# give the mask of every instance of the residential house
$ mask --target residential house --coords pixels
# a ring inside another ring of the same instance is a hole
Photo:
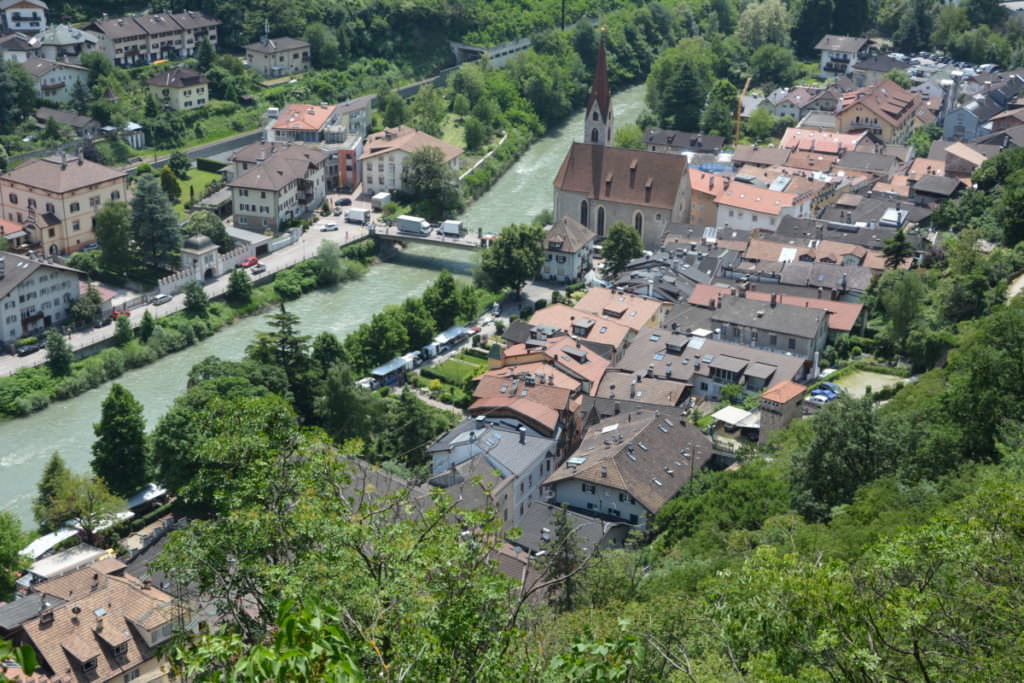
[[[265,36],[259,41],[245,46],[245,62],[248,66],[267,78],[275,78],[297,74],[309,70],[311,66],[310,49],[310,44],[305,41],[289,37],[271,38]]]
[[[586,293],[573,307],[578,311],[597,316],[604,320],[610,320],[638,332],[648,327],[661,325],[668,307],[663,302],[644,296],[640,296],[603,287],[591,287]]]
[[[78,280],[84,273],[64,266],[24,257],[8,252],[0,252],[0,343],[9,348],[18,339],[35,334],[46,328],[65,322],[68,317],[68,309],[80,296]]]
[[[544,479],[558,464],[556,438],[540,434],[521,423],[505,418],[481,416],[463,421],[427,449],[432,461],[433,485],[448,488],[465,473],[466,468],[461,466],[468,462],[476,469],[494,471],[502,482],[500,495],[493,501],[505,529],[517,527],[531,501],[540,499],[540,486]]]
[[[784,216],[806,217],[811,213],[812,197],[801,198],[796,194],[768,189],[734,181],[714,200],[717,206],[717,225],[723,228],[749,232],[755,230],[774,231],[780,218]]]
[[[804,117],[798,121],[797,128],[808,130],[814,130],[822,132],[836,132],[838,127],[836,116],[834,112],[810,111],[804,115]]]
[[[798,86],[786,91],[785,95],[774,104],[773,114],[778,117],[788,116],[799,122],[803,117],[812,112],[820,112],[831,113],[835,112],[839,99],[839,94],[833,90],[821,88],[810,88],[803,86]]]
[[[232,209],[236,226],[259,232],[278,229],[285,221],[306,215],[320,208],[326,195],[326,171],[327,153],[306,146],[255,143],[239,151],[233,158],[237,170],[240,164],[243,171],[227,184],[232,193]],[[264,159],[248,160],[261,153],[265,155]]]
[[[758,393],[777,382],[785,380],[799,381],[806,376],[810,363],[801,357],[721,340],[715,337],[724,337],[723,332],[714,330],[711,311],[684,303],[677,307],[681,310],[680,320],[687,318],[700,324],[696,326],[673,323],[671,328],[654,328],[649,335],[639,336],[630,346],[614,370],[608,373],[609,377],[621,377],[620,372],[633,373],[633,380],[623,383],[616,395],[631,401],[650,400],[649,396],[665,389],[665,385],[655,385],[648,391],[648,380],[669,380],[690,385],[682,393],[716,401],[723,386],[739,383],[745,391]]]
[[[92,138],[98,136],[102,130],[98,121],[88,116],[77,114],[73,112],[45,107],[39,107],[32,116],[41,127],[46,125],[48,120],[52,119],[59,124],[69,126],[77,137]]]
[[[725,141],[725,137],[661,129],[650,129],[646,132],[644,143],[646,148],[653,152],[658,152],[680,154],[688,152],[698,154],[720,154]]]
[[[775,384],[761,394],[759,430],[759,444],[765,444],[775,432],[785,428],[793,420],[800,416],[803,399],[807,389],[804,385],[787,380]]]
[[[565,514],[573,530],[576,542],[580,551],[587,555],[606,548],[623,548],[631,528],[627,524],[599,519],[567,509]],[[508,538],[509,543],[536,557],[545,550],[553,539],[556,515],[561,513],[562,508],[539,500],[533,500],[528,506],[518,525],[519,533],[513,537]],[[517,581],[520,576],[513,576]]]
[[[209,81],[202,73],[186,68],[174,68],[154,75],[148,79],[150,94],[163,106],[173,111],[183,111],[201,108],[207,104],[209,97]]]
[[[88,567],[58,581],[65,584],[72,579],[77,591],[71,588],[63,592],[66,601],[58,606],[43,610],[36,618],[22,625],[22,642],[32,647],[38,655],[41,672],[54,680],[86,682],[158,681],[166,679],[157,655],[157,647],[169,641],[181,612],[170,596],[152,585],[129,576],[119,576]]]
[[[356,187],[359,183],[359,159],[363,151],[363,139],[371,122],[373,95],[368,95],[335,105],[290,104],[282,110],[270,130],[272,140],[297,142],[314,145],[329,155],[327,172],[329,189],[341,187]]]
[[[1014,127],[1024,125],[1024,107],[1017,107],[997,114],[990,119],[992,133],[998,133]]]
[[[890,176],[898,171],[900,167],[898,159],[892,156],[881,154],[866,152],[851,151],[843,154],[835,164],[834,169],[846,172],[861,172],[880,177]]]
[[[620,358],[623,351],[637,334],[635,330],[607,319],[597,319],[596,316],[587,315],[576,309],[563,304],[551,304],[535,311],[529,323],[545,333],[556,331],[587,342],[587,346],[614,363]]]
[[[831,131],[820,131],[811,129],[790,127],[785,130],[778,147],[798,152],[805,152],[839,156],[846,152],[853,151],[868,136],[867,132],[862,132],[842,134]]]
[[[885,144],[905,142],[919,123],[917,112],[922,105],[921,94],[908,92],[889,79],[883,79],[876,84],[844,93],[837,111],[837,119],[840,132],[845,133],[868,131]]]
[[[874,53],[854,62],[849,71],[850,75],[857,88],[874,85],[886,78],[891,71],[903,71],[907,68],[904,63],[880,53]]]
[[[726,178],[712,173],[707,173],[691,167],[688,171],[691,191],[690,213],[687,222],[692,225],[701,226],[713,226],[717,224],[717,204],[714,202],[730,181]]]
[[[780,147],[766,147],[756,144],[752,145],[736,145],[733,156],[733,165],[738,168],[746,164],[751,164],[759,166],[769,166],[786,165],[791,151]]]
[[[320,142],[324,140],[328,129],[338,124],[340,117],[338,106],[322,103],[318,105],[306,104],[290,104],[282,109],[271,127],[273,134],[274,141],[281,142],[289,141],[298,142]]]
[[[541,278],[563,282],[574,282],[582,279],[591,268],[591,260],[596,234],[569,216],[565,216],[550,227],[544,238],[544,257],[540,274]]]
[[[595,396],[611,400],[627,399],[632,403],[640,404],[649,408],[669,408],[679,406],[690,396],[691,388],[690,384],[678,378],[666,378],[646,377],[627,369],[610,369],[603,378]]]
[[[359,163],[364,193],[401,191],[403,187],[402,174],[405,163],[413,153],[424,148],[433,147],[441,151],[444,163],[455,171],[459,170],[463,150],[442,140],[416,129],[402,125],[372,134],[366,140]]]
[[[1003,148],[1024,146],[1024,125],[1017,125],[977,139],[975,142],[984,145],[994,145]],[[1,51],[3,46],[0,46]]]
[[[852,334],[863,309],[862,304],[851,302],[844,302],[823,298],[803,297],[757,290],[757,283],[744,283],[739,287],[728,287],[708,285],[697,285],[687,302],[691,305],[703,307],[713,311],[721,307],[724,298],[738,297],[769,304],[773,301],[777,304],[821,310],[829,314],[827,320],[829,340],[840,334]],[[795,249],[779,244],[783,251]],[[865,249],[852,245],[856,249]]]
[[[49,6],[42,0],[0,0],[0,11],[3,17],[3,27],[6,32],[18,32],[28,34],[37,33],[46,29],[46,12]]]
[[[809,263],[797,261],[783,264],[779,277],[779,284],[804,288],[808,294],[818,290],[836,300],[857,302],[867,290],[875,276],[875,272],[870,268],[862,266],[850,266],[820,262]]]
[[[73,91],[79,86],[88,87],[88,70],[82,66],[45,59],[37,58],[30,58],[23,65],[34,83],[36,95],[41,98],[56,102],[66,103],[71,101]]]
[[[186,10],[178,13],[160,12],[130,17],[110,18],[106,16],[87,25],[85,29],[98,37],[97,47],[117,66],[133,66],[146,64],[163,59],[180,59],[194,56],[203,39],[207,39],[216,48],[218,41],[218,26],[222,23],[199,12]]]
[[[711,444],[708,438],[676,412],[649,410],[631,412],[600,422],[588,430],[581,444],[565,463],[552,472],[543,483],[548,503],[566,506],[582,514],[630,524],[643,529],[648,528],[651,519],[711,458]]]
[[[926,175],[912,184],[911,196],[920,202],[933,206],[952,198],[965,188],[962,182],[956,178],[934,175]]]
[[[36,55],[36,47],[27,35],[20,33],[13,33],[6,35],[0,36],[0,60],[9,60],[23,64]]]
[[[66,24],[49,25],[44,31],[34,37],[33,41],[38,46],[36,52],[37,56],[47,59],[78,64],[82,55],[97,49],[98,43],[98,37],[91,33]]]
[[[868,56],[868,49],[871,43],[868,39],[855,37],[827,34],[816,44],[815,49],[820,52],[820,77],[824,79],[830,79],[840,75],[848,75],[859,60]]]
[[[596,390],[610,362],[600,354],[583,346],[582,342],[567,336],[558,336],[546,339],[530,339],[523,343],[510,346],[497,357],[493,356],[488,359],[489,369],[494,370],[500,368],[515,367],[517,373],[528,372],[535,374],[544,371],[545,366],[550,366],[573,379],[582,393],[591,394]],[[531,411],[530,417],[543,428],[553,432],[558,422],[557,411],[547,406],[538,406],[544,411],[533,411],[533,406],[515,405],[524,402],[525,396],[509,394],[508,398],[489,401],[486,405],[477,400],[468,411],[508,409],[515,413],[521,413],[525,410]]]
[[[742,297],[727,297],[719,299],[718,304],[711,317],[711,322],[714,327],[721,330],[721,338],[732,343],[753,346],[777,353],[812,359],[815,353],[823,351],[828,341],[828,311],[778,303],[778,296],[771,296],[768,302]]]
[[[6,219],[24,225],[29,235],[28,242],[45,255],[64,255],[78,250],[96,241],[93,221],[95,215],[103,204],[113,201],[126,201],[128,197],[127,173],[120,169],[110,168],[87,160],[81,157],[70,159],[63,156],[31,159],[0,176],[0,212]]]

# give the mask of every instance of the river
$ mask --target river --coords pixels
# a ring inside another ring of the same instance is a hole
[[[59,451],[72,470],[85,471],[89,466],[93,424],[99,420],[101,403],[109,391],[109,382],[74,399],[54,403],[39,413],[0,424],[0,508],[14,512],[27,528],[34,528],[30,503],[45,462],[53,451]],[[288,305],[288,309],[300,317],[302,332],[311,335],[328,330],[342,339],[384,306],[421,293],[442,268],[447,268],[461,278],[470,278],[477,256],[471,252],[429,245],[412,245],[394,260],[372,267],[365,277],[332,290],[315,291]],[[582,136],[581,116],[575,116],[565,126],[531,146],[492,189],[471,206],[463,218],[470,229],[482,228],[486,232],[496,232],[509,223],[527,221],[553,204],[552,180],[570,142]],[[147,427],[151,429],[177,396],[184,392],[189,368],[209,355],[238,360],[258,330],[266,329],[266,316],[256,316],[239,321],[206,340],[148,366],[125,373],[119,380],[143,404]],[[617,121],[632,122],[642,106],[643,87],[638,85],[613,97]]]

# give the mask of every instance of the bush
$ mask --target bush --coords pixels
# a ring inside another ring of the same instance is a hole
[[[222,162],[212,159],[199,157],[195,161],[195,165],[197,170],[215,173],[220,173],[225,168],[226,164]]]
[[[495,323],[496,333],[499,335],[503,334],[505,330],[505,323],[498,319]]]
[[[547,303],[547,299],[540,299],[534,303],[534,310],[539,310],[546,307]]]

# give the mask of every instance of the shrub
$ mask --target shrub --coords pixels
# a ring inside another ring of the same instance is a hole
[[[539,299],[534,305],[534,310],[539,310],[546,307],[547,303],[547,299]]]

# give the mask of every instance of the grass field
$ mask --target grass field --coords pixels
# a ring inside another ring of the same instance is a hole
[[[179,180],[181,191],[179,202],[175,204],[175,209],[180,215],[185,216],[185,204],[190,201],[192,194],[192,190],[194,187],[194,197],[198,200],[207,186],[212,182],[220,179],[220,175],[216,173],[195,169],[191,169],[187,180]]]

